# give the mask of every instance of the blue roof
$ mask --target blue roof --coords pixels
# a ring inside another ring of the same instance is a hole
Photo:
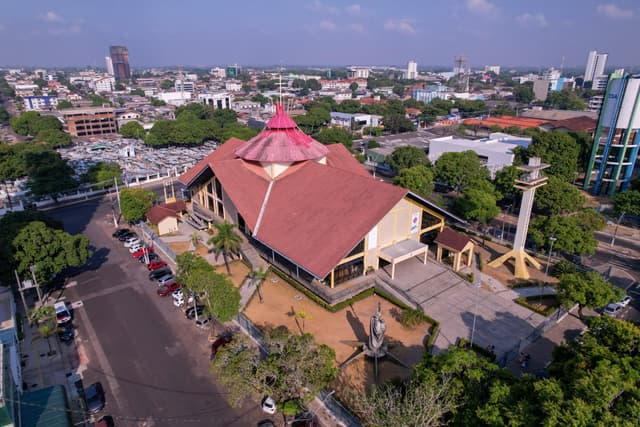
[[[331,118],[337,118],[347,120],[351,119],[354,115],[353,114],[337,112],[331,112],[330,114]]]
[[[22,427],[72,427],[70,411],[65,388],[61,384],[50,387],[23,394],[20,399],[20,414]]]

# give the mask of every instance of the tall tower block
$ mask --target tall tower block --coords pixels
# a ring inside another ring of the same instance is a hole
[[[547,177],[541,175],[541,171],[550,166],[547,164],[542,164],[541,159],[537,157],[529,158],[529,165],[518,166],[518,169],[526,172],[522,178],[515,181],[514,187],[523,190],[523,194],[514,242],[512,250],[492,261],[488,265],[494,268],[498,267],[508,260],[513,258],[515,270],[515,277],[521,279],[529,279],[529,274],[526,263],[528,263],[539,270],[542,266],[532,257],[525,252],[525,246],[533,203],[536,188],[545,185],[547,181]]]

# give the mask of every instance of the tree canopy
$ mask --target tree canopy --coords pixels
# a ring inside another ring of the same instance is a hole
[[[134,223],[142,220],[147,212],[153,205],[153,203],[157,198],[156,194],[149,190],[138,188],[123,188],[120,192],[120,204],[122,214],[125,220],[131,223]]]
[[[385,162],[398,171],[420,165],[430,167],[431,163],[423,149],[413,146],[402,146],[395,149],[391,155],[387,156]]]
[[[640,215],[640,190],[627,190],[617,193],[613,198],[614,207],[614,211],[616,216],[620,216],[624,214]]]
[[[62,130],[62,123],[56,118],[52,116],[43,116],[34,111],[23,112],[19,117],[10,118],[10,124],[12,128],[17,134],[25,136],[28,135],[34,136],[38,135],[41,131],[53,129],[54,130]]]
[[[39,131],[35,137],[35,142],[43,142],[52,148],[66,147],[72,145],[72,139],[70,135],[60,130],[50,128]]]
[[[114,177],[118,183],[122,183],[122,170],[119,164],[114,162],[99,162],[91,166],[83,176],[82,179],[84,183],[100,184],[99,188],[104,188],[112,186],[114,183]]]
[[[516,166],[507,166],[497,171],[494,178],[493,183],[496,191],[500,193],[505,198],[513,199],[516,195],[522,191],[517,189],[514,186],[515,180],[521,176],[523,172],[518,170]]]
[[[435,175],[437,180],[449,186],[458,192],[462,191],[473,184],[479,181],[488,180],[490,176],[488,169],[482,165],[476,153],[470,150],[462,152],[451,152],[443,153],[435,163]]]
[[[433,170],[423,165],[417,165],[412,167],[400,169],[398,173],[394,178],[394,184],[405,188],[420,196],[427,197],[431,194],[434,189],[433,176],[434,178]]]
[[[143,127],[139,122],[135,121],[131,121],[126,123],[120,127],[119,131],[122,136],[126,138],[137,138],[142,139],[145,135],[145,131]]]
[[[574,138],[566,132],[538,132],[532,136],[532,141],[527,150],[529,156],[536,156],[541,158],[543,163],[547,163],[551,166],[545,170],[545,174],[555,176],[568,182],[572,182],[578,169],[578,162],[580,154],[580,147]]]
[[[582,318],[582,310],[584,307],[595,308],[603,307],[612,302],[619,301],[625,293],[622,290],[612,285],[602,277],[600,273],[596,272],[586,272],[584,273],[571,273],[562,275],[557,286],[557,293],[563,305],[569,308],[575,304],[579,304],[579,314]]]
[[[553,215],[549,216],[538,216],[531,221],[529,232],[529,237],[534,241],[537,246],[548,250],[551,244],[550,237],[558,239],[554,243],[554,249],[577,255],[591,255],[595,253],[595,249],[597,245],[597,241],[593,235],[593,230],[588,227],[588,224],[582,224],[578,215],[566,216]]]
[[[585,110],[587,107],[587,103],[579,97],[575,91],[568,89],[564,89],[561,91],[551,91],[545,103],[545,105],[551,108],[565,110]]]
[[[585,203],[586,199],[577,187],[566,181],[555,176],[550,176],[547,182],[547,184],[537,189],[534,201],[536,210],[551,214],[562,214],[575,212],[581,208]]]
[[[318,133],[315,138],[315,139],[324,144],[327,145],[335,143],[343,144],[350,152],[352,150],[353,142],[350,132],[342,128],[336,127],[331,127],[329,128],[322,128]]]

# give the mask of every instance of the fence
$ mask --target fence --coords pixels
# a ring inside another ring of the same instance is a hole
[[[564,307],[560,307],[548,317],[530,333],[527,337],[520,339],[518,343],[508,351],[505,354],[497,363],[499,366],[504,367],[518,356],[526,347],[532,343],[549,329],[558,323],[570,311]]]
[[[331,395],[334,393],[322,390],[317,396],[324,404],[335,419],[346,426],[351,427],[358,427],[362,425],[357,418],[352,414]],[[252,337],[257,343],[263,356],[268,354],[264,341],[264,335],[244,314],[239,313],[236,318],[238,323],[244,331]]]
[[[139,226],[142,232],[144,237],[152,242],[152,246],[156,246],[160,248],[165,254],[175,262],[176,260],[176,253],[163,241],[144,223],[140,223]]]

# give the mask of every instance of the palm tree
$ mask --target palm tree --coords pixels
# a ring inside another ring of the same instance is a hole
[[[195,251],[197,248],[198,243],[203,239],[201,237],[196,230],[189,236],[191,245],[190,249],[191,250]],[[191,249],[192,246],[193,249]]]
[[[228,257],[234,255],[238,255],[242,242],[242,238],[233,231],[238,225],[229,223],[226,220],[221,223],[217,223],[213,225],[216,230],[216,234],[208,240],[208,244],[213,245],[213,250],[216,254],[216,258],[222,253],[227,271],[230,276],[231,274],[228,262]]]
[[[256,270],[252,270],[250,275],[252,279],[252,282],[256,284],[259,297],[259,302],[262,303],[263,299],[261,291],[261,286],[262,282],[266,279],[268,272],[261,266]]]
[[[60,329],[57,324],[56,317],[56,313],[54,308],[49,306],[42,306],[31,311],[30,316],[31,321],[35,321],[38,325],[38,328],[39,338],[46,339],[49,350],[48,355],[55,354],[51,347],[50,341],[50,337],[55,335]]]
[[[305,308],[301,308],[300,310],[294,313],[296,323],[301,331],[301,334],[304,335],[305,331],[305,319],[310,319],[313,317],[303,309]],[[302,324],[301,326],[298,322],[298,318],[302,320]]]

